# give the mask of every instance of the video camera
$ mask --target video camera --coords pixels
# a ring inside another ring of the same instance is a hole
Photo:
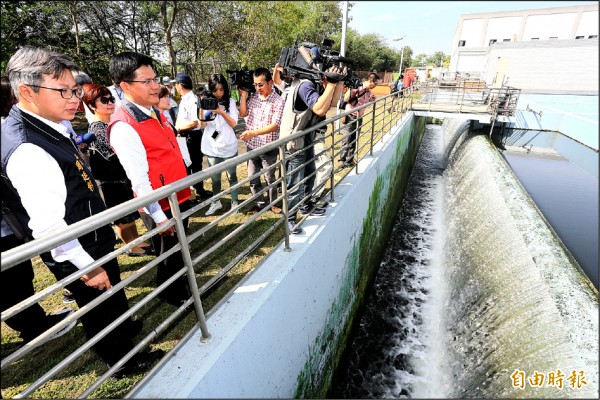
[[[252,94],[255,90],[253,83],[253,76],[254,70],[249,70],[247,66],[245,66],[238,70],[225,70],[229,78],[229,84],[232,86],[237,86],[239,89],[247,91]]]
[[[349,69],[348,72],[346,79],[344,81],[344,86],[350,89],[358,89],[362,86],[362,82],[361,78],[356,75],[353,71]]]
[[[224,105],[224,102],[217,99],[207,87],[198,92],[199,98],[199,108],[205,111],[204,119],[200,115],[200,121],[206,122],[215,120],[216,115],[211,111],[217,109],[220,104]]]
[[[354,63],[352,59],[340,56],[338,51],[332,51],[333,39],[324,38],[320,50],[315,43],[304,42],[299,45],[295,44],[294,47],[283,48],[280,55],[279,66],[283,67],[283,75],[288,76],[293,78],[308,79],[314,82],[320,82],[324,73],[327,76],[326,70],[333,66],[343,67],[341,63],[350,64]]]

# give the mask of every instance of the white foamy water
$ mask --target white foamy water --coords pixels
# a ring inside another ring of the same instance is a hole
[[[440,397],[444,396],[440,347],[437,343],[443,329],[439,316],[444,294],[444,282],[441,256],[443,249],[443,186],[441,166],[443,149],[442,126],[428,125],[407,190],[401,212],[391,235],[388,250],[381,265],[371,294],[360,322],[360,328],[351,347],[349,364],[345,373],[346,379],[334,389],[333,397],[356,398]]]

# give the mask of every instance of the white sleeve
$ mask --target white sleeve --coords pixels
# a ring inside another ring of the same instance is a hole
[[[122,121],[117,121],[111,129],[110,134],[110,143],[118,157],[132,185],[133,192],[138,196],[148,193],[153,191],[148,174],[149,170],[145,148],[137,132],[128,124]],[[167,219],[158,202],[154,202],[144,207],[144,211],[151,216],[157,224]]]
[[[26,143],[19,146],[13,153],[7,163],[6,172],[8,177],[20,196],[22,204],[30,218],[29,225],[34,238],[40,238],[49,234],[53,231],[68,225],[64,219],[66,210],[65,205],[67,194],[66,186],[63,173],[56,160],[40,147],[30,143]],[[77,238],[51,250],[52,257],[58,262],[69,261],[80,269],[95,261],[83,248]]]

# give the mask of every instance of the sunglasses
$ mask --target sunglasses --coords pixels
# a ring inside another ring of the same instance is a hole
[[[263,83],[254,83],[253,86],[255,87],[262,88],[267,85]]]
[[[110,96],[108,97],[100,97],[99,99],[101,103],[106,105],[107,104],[110,102],[113,103],[115,103],[115,99],[114,96]]]

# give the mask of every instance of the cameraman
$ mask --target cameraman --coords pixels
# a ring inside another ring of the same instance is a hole
[[[356,148],[357,137],[362,126],[362,119],[365,109],[363,108],[347,116],[345,123],[342,128],[343,137],[339,160],[344,168],[355,166],[354,155]],[[359,89],[355,89],[347,90],[344,96],[344,100],[346,104],[344,111],[348,111],[361,106],[375,99],[375,96],[369,91],[374,88],[379,77],[372,71]]]
[[[284,138],[302,130],[308,129],[326,118],[326,114],[330,107],[335,92],[343,77],[341,67],[333,66],[325,71],[320,82],[314,82],[308,79],[300,79],[295,75],[286,98],[280,130],[280,137]],[[312,193],[315,183],[314,173],[316,169],[314,155],[317,150],[312,146],[313,142],[322,140],[322,133],[312,132],[287,144],[287,171],[289,175],[287,183],[288,195],[288,210],[292,210],[301,200],[305,194],[316,197]],[[301,228],[296,226],[296,212],[288,212],[288,225],[292,234],[298,234],[302,232]],[[316,202],[311,199],[304,204],[300,211],[306,212],[315,206]],[[325,208],[316,207],[311,214],[322,215],[326,212]],[[308,160],[313,160],[305,166],[292,173],[296,169]],[[304,183],[298,185],[307,175],[313,175]],[[278,66],[279,71],[283,72],[283,68]]]
[[[240,117],[248,117],[246,121],[246,130],[239,136],[245,141],[248,151],[258,148],[278,139],[284,105],[284,101],[273,89],[273,81],[270,71],[265,68],[257,68],[253,74],[254,85],[256,92],[248,99],[248,91],[240,87]],[[249,160],[248,161],[248,176],[251,176],[261,169],[265,169],[265,178],[267,185],[271,185],[275,180],[275,168],[268,169],[277,162],[278,149],[274,149]],[[282,209],[272,204],[277,197],[276,187],[272,186],[268,189],[271,211],[281,215]],[[260,175],[250,181],[250,189],[253,196],[262,189]],[[256,199],[253,208],[247,213],[252,214],[260,211],[260,199]]]

